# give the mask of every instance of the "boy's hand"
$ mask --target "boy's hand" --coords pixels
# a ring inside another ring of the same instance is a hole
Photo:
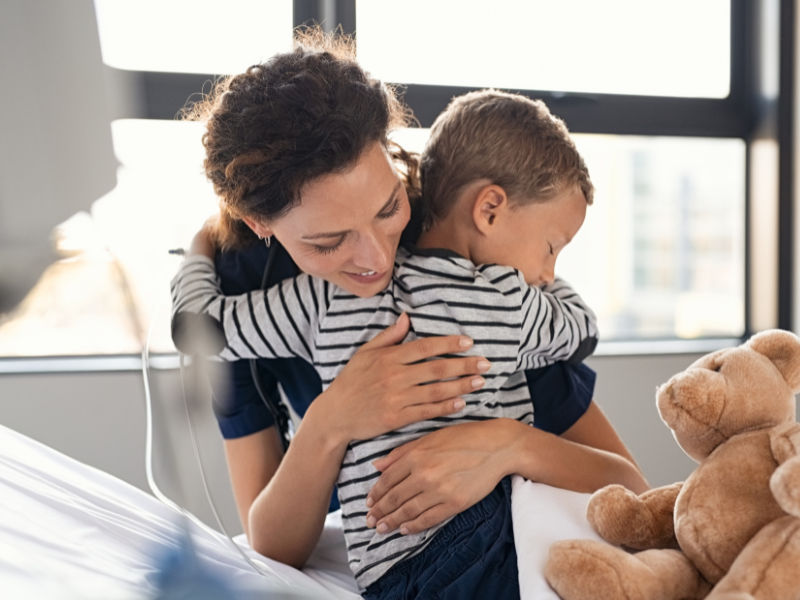
[[[195,235],[192,240],[189,251],[189,255],[203,255],[213,260],[216,252],[216,231],[217,219],[215,217],[206,221],[199,231]]]

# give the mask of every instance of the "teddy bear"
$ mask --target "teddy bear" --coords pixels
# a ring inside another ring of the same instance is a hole
[[[565,540],[552,544],[544,572],[546,580],[563,600],[604,599],[647,600],[688,599],[800,599],[800,426],[796,418],[795,395],[800,389],[800,338],[786,330],[771,330],[758,333],[741,345],[707,354],[656,390],[657,410],[682,450],[699,465],[683,482],[652,489],[638,495],[619,485],[609,485],[592,494],[587,507],[587,519],[603,540]]]

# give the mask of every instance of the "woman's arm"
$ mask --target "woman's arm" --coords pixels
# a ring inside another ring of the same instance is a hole
[[[283,456],[283,452],[276,428],[273,426],[246,436],[224,440],[224,449],[237,510],[246,535],[250,540],[249,523],[249,514],[250,508],[258,494],[265,488],[276,471]]]
[[[582,417],[561,437],[509,419],[455,425],[432,433],[398,448],[374,464],[383,473],[368,496],[370,522],[386,531],[397,529],[411,533],[426,529],[464,510],[486,496],[504,476],[516,473],[532,480],[575,491],[590,492],[610,483],[619,483],[639,493],[650,487],[610,424],[598,407],[592,403]]]
[[[293,566],[302,567],[319,538],[331,495],[347,445],[351,440],[371,438],[414,422],[451,414],[463,408],[462,395],[474,390],[476,383],[482,386],[482,378],[478,377],[480,356],[427,361],[423,359],[464,351],[466,338],[459,336],[421,339],[398,345],[408,331],[409,319],[403,314],[396,323],[362,346],[332,384],[309,407],[285,455],[249,508],[248,529],[251,545],[260,553]],[[251,487],[249,482],[239,486],[245,504]]]
[[[530,435],[528,430],[511,433],[508,438],[514,440],[507,451],[506,466],[513,469],[510,473],[517,473],[529,479],[562,488],[582,492],[592,492],[610,483],[618,483],[639,494],[650,487],[631,455],[599,407],[593,401],[583,416],[560,437],[537,429],[537,435]]]
[[[286,453],[271,476],[266,477],[264,472],[254,475],[261,480],[267,479],[266,485],[260,490],[250,506],[247,519],[250,544],[258,553],[301,569],[317,542],[323,526],[333,488],[347,444],[326,430],[320,411],[314,411],[325,401],[321,395],[312,404],[298,428]],[[244,479],[244,486],[249,491],[253,489],[253,481]]]
[[[598,449],[610,452],[626,459],[631,465],[635,466],[638,474],[641,479],[638,484],[644,483],[647,489],[649,487],[632,455],[600,408],[595,402],[591,402],[583,416],[560,436],[564,439]],[[635,491],[633,487],[629,488]]]

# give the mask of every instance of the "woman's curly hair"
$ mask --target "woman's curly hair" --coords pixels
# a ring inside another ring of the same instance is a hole
[[[378,141],[384,144],[406,179],[412,199],[419,195],[417,158],[389,141],[387,135],[391,129],[408,125],[412,119],[409,109],[400,101],[392,88],[371,77],[356,63],[353,39],[339,34],[328,34],[315,27],[297,30],[294,51],[276,55],[266,62],[252,66],[244,72],[218,81],[210,94],[184,111],[184,118],[206,122],[206,130],[202,139],[206,154],[204,168],[220,200],[218,242],[223,248],[240,247],[255,240],[256,236],[242,220],[245,216],[259,221],[279,218],[299,203],[302,186],[319,176],[344,170],[353,165],[369,144]]]

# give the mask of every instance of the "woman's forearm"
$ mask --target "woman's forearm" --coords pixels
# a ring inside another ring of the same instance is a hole
[[[536,429],[515,421],[501,420],[505,438],[510,442],[505,451],[504,469],[507,474],[519,474],[531,480],[566,489],[582,492],[592,492],[607,484],[618,483],[638,493],[649,489],[649,485],[637,466],[622,454],[580,443]]]
[[[324,418],[316,413],[312,404],[297,431],[277,471],[252,504],[249,514],[249,528],[251,546],[258,552],[275,560],[300,568],[310,555],[318,540],[323,527],[333,489],[346,448],[346,442],[335,437],[328,429]]]

